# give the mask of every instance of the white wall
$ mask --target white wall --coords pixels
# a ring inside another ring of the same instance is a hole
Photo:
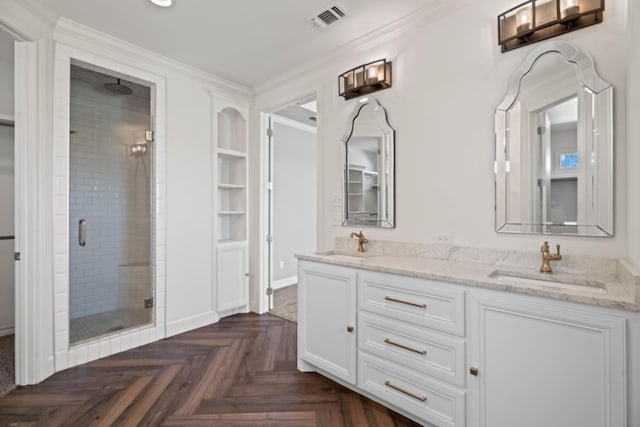
[[[294,253],[313,251],[316,246],[315,232],[316,216],[316,177],[315,134],[305,130],[299,129],[276,121],[273,125],[274,175],[274,196],[273,264],[274,280],[286,279],[297,275],[297,264]],[[283,267],[279,268],[282,261]]]
[[[393,230],[365,229],[368,238],[433,243],[437,234],[449,234],[455,245],[526,250],[536,251],[543,236],[511,235],[497,234],[494,230],[494,111],[506,93],[509,78],[530,51],[539,44],[502,54],[497,44],[496,16],[514,4],[502,0],[484,2],[472,2],[452,15],[441,17],[391,40],[370,43],[345,49],[343,57],[307,70],[299,76],[288,76],[287,82],[265,89],[256,95],[255,112],[290,98],[304,87],[309,90],[320,87],[324,101],[319,114],[319,142],[322,146],[324,185],[322,210],[324,247],[331,248],[335,236],[347,236],[352,229],[335,226],[334,220],[340,208],[331,205],[332,195],[341,192],[341,173],[340,144],[349,116],[357,101],[345,101],[337,96],[337,75],[354,66],[384,57],[393,61],[393,88],[374,94],[388,110],[389,121],[396,130],[396,200],[397,228]],[[555,236],[551,238],[552,244],[561,243],[565,253],[619,256],[627,256],[627,237],[626,200],[627,184],[639,189],[640,181],[627,182],[625,158],[627,153],[625,108],[627,88],[625,78],[626,55],[624,44],[627,28],[627,2],[608,2],[604,23],[560,37],[573,43],[593,56],[600,75],[615,86],[616,237],[610,239]],[[640,159],[636,153],[635,164]]]
[[[14,128],[0,126],[0,235],[14,235],[14,230]],[[14,245],[14,240],[0,240],[0,336],[13,332],[14,322],[14,263],[13,259]]]
[[[166,187],[166,218],[159,214],[158,221],[166,221],[166,233],[162,233],[156,237],[161,248],[166,250],[166,264],[158,267],[166,267],[166,298],[158,298],[159,315],[166,319],[166,334],[171,335],[215,322],[217,318],[214,288],[215,278],[212,268],[213,254],[212,218],[214,190],[212,184],[213,169],[212,146],[212,94],[244,100],[248,97],[246,88],[223,80],[81,26],[62,20],[57,25],[55,37],[60,44],[94,55],[102,61],[134,67],[147,74],[151,69],[154,75],[166,82],[166,122],[156,122],[158,134],[166,132],[166,180],[160,181],[156,190],[162,194]],[[118,69],[117,64],[109,68]]]
[[[14,41],[13,37],[6,32],[0,29],[0,116],[13,116],[14,106]]]
[[[639,165],[640,159],[640,118],[640,2],[636,0],[630,1],[631,9],[629,15],[630,29],[627,39],[626,57],[629,58],[627,70],[627,106],[626,116],[628,120],[627,134],[629,142],[626,161],[628,186],[626,195],[618,193],[618,197],[626,197],[628,205],[627,217],[629,218],[628,225],[628,257],[636,266],[640,266],[640,169]]]
[[[212,197],[214,190],[212,186],[212,173],[213,157],[211,132],[212,126],[211,97],[203,88],[202,83],[178,72],[170,71],[166,73],[167,79],[168,106],[167,186],[167,332],[179,332],[189,329],[192,322],[211,322],[215,310],[214,297],[215,276],[211,266],[213,259],[212,220],[213,216]]]
[[[0,235],[14,235],[15,231],[14,226],[14,128],[0,126]],[[14,325],[14,263],[13,259],[14,245],[14,240],[0,240],[0,335],[13,331]],[[14,40],[6,31],[0,30],[0,116],[13,117],[14,113]]]

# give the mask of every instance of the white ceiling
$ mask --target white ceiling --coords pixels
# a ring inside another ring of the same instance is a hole
[[[167,8],[156,7],[147,0],[41,0],[56,14],[232,81],[251,87],[279,74],[335,50],[341,46],[425,7],[436,7],[452,0],[339,0],[348,12],[348,17],[319,32],[304,19],[329,4],[330,0],[174,0],[174,6]]]

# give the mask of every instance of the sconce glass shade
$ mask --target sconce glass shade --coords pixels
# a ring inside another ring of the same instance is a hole
[[[602,22],[602,13],[604,9],[604,0],[530,0],[505,12],[498,16],[498,36],[499,44],[504,52],[582,28]]]
[[[356,67],[344,73],[339,76],[339,96],[343,96],[346,100],[363,95],[391,87],[391,62],[387,62],[386,59],[382,59]]]

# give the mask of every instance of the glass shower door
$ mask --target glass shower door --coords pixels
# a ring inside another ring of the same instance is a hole
[[[69,183],[69,281],[70,345],[153,322],[152,236],[153,170],[153,145],[148,133],[151,121],[151,88],[97,68],[71,63]]]

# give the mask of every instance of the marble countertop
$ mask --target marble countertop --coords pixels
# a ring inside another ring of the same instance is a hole
[[[354,250],[338,250],[334,251],[300,254],[295,255],[298,259],[357,268],[380,272],[460,284],[468,286],[524,294],[632,311],[640,311],[640,300],[636,295],[639,289],[640,277],[631,265],[622,260],[614,261],[615,271],[611,269],[596,269],[597,273],[558,272],[551,274],[538,273],[536,268],[517,266],[516,267],[455,259],[403,254],[367,253],[360,255]],[[496,277],[496,271],[503,273],[503,277]]]

